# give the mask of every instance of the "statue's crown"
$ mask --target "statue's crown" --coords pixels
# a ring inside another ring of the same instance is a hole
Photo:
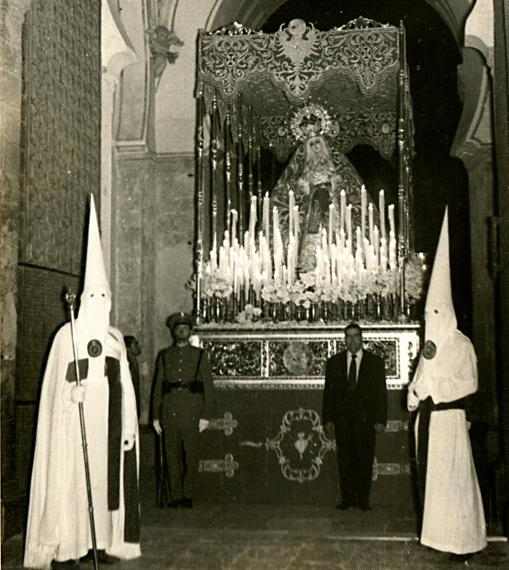
[[[318,104],[313,103],[309,103],[296,111],[290,121],[290,130],[295,139],[300,142],[310,137],[326,134],[330,132],[332,124],[330,115],[324,107]]]

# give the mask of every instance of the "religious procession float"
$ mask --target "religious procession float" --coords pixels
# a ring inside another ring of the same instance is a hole
[[[413,126],[404,27],[379,24],[361,17],[338,28],[323,32],[301,20],[293,20],[273,34],[250,30],[236,23],[212,33],[203,31],[198,34],[196,168],[196,246],[194,286],[199,338],[210,353],[216,386],[226,389],[222,396],[229,413],[215,423],[215,429],[233,432],[239,422],[247,426],[248,405],[228,394],[242,390],[266,394],[268,409],[278,400],[279,433],[271,438],[269,422],[251,421],[249,438],[224,448],[230,458],[202,465],[204,471],[225,471],[232,479],[241,462],[234,458],[241,455],[251,471],[257,469],[252,456],[246,456],[245,447],[273,450],[285,481],[312,482],[319,476],[325,453],[335,445],[322,434],[319,416],[326,358],[344,347],[342,330],[352,319],[363,325],[365,344],[385,358],[388,388],[393,390],[388,433],[405,432],[406,421],[398,403],[401,390],[408,381],[411,364],[418,351],[418,325],[415,321],[425,278],[424,257],[414,251],[412,182]],[[397,188],[368,187],[346,154],[359,145],[369,145],[397,169]],[[396,453],[389,437],[379,452],[387,457],[377,462],[377,474],[408,476],[409,468],[400,439]],[[301,449],[308,451],[297,454],[298,465],[287,455]],[[256,500],[266,500],[274,491],[266,489]],[[269,176],[274,164],[280,165],[277,178]]]

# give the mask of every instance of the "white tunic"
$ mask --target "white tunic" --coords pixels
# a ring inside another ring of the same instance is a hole
[[[78,406],[71,399],[72,383],[66,379],[69,363],[73,363],[73,358],[70,328],[67,323],[56,335],[48,360],[41,392],[25,549],[24,566],[30,568],[49,568],[52,560],[63,561],[83,557],[92,546]],[[120,503],[118,511],[109,511],[107,496],[108,430],[108,412],[109,390],[108,381],[104,374],[105,356],[111,356],[120,362],[120,380],[122,388],[122,434],[133,437],[138,448],[138,428],[135,398],[121,333],[111,327],[102,356],[89,360],[88,376],[84,383],[86,387],[84,409],[96,532],[98,548],[118,557],[126,559],[135,558],[141,555],[139,543],[124,542],[123,465],[124,452],[120,454]],[[78,346],[79,359],[88,358],[86,346]]]
[[[421,543],[437,550],[458,554],[475,553],[486,547],[486,528],[482,500],[473,460],[466,419],[464,410],[452,409],[431,412],[429,434],[424,509],[421,536]],[[409,388],[409,392],[416,391],[421,401],[431,396],[435,404],[454,401],[465,397],[477,391],[477,373],[475,352],[469,339],[457,331],[453,331],[441,345],[437,355],[430,361],[421,358],[415,378]]]

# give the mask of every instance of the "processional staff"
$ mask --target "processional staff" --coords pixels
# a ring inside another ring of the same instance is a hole
[[[79,401],[78,403],[81,435],[83,454],[86,482],[88,503],[89,517],[91,533],[93,553],[94,569],[98,570],[97,544],[96,535],[93,504],[90,473],[87,442],[86,435],[86,431],[83,402]],[[69,288],[65,294],[65,299],[69,309],[71,330],[71,335],[76,377],[76,384],[79,388],[81,385],[78,356],[75,327],[74,312],[76,294]]]

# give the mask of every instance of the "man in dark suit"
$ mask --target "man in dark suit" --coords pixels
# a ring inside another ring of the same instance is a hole
[[[192,495],[195,479],[198,469],[198,434],[208,427],[214,406],[214,389],[209,360],[206,351],[191,345],[189,340],[194,321],[191,315],[183,312],[170,315],[167,322],[176,343],[160,352],[157,359],[153,393],[153,407],[152,412],[153,426],[158,435],[163,437],[168,464],[171,498],[170,507],[192,507]]]
[[[384,431],[387,418],[387,397],[384,362],[381,358],[363,348],[362,329],[357,323],[350,323],[345,329],[346,351],[334,355],[327,361],[326,368],[322,421],[327,434],[331,437],[335,434],[342,499],[337,508],[344,510],[351,508],[359,508],[364,511],[370,510],[369,500],[376,435]]]

